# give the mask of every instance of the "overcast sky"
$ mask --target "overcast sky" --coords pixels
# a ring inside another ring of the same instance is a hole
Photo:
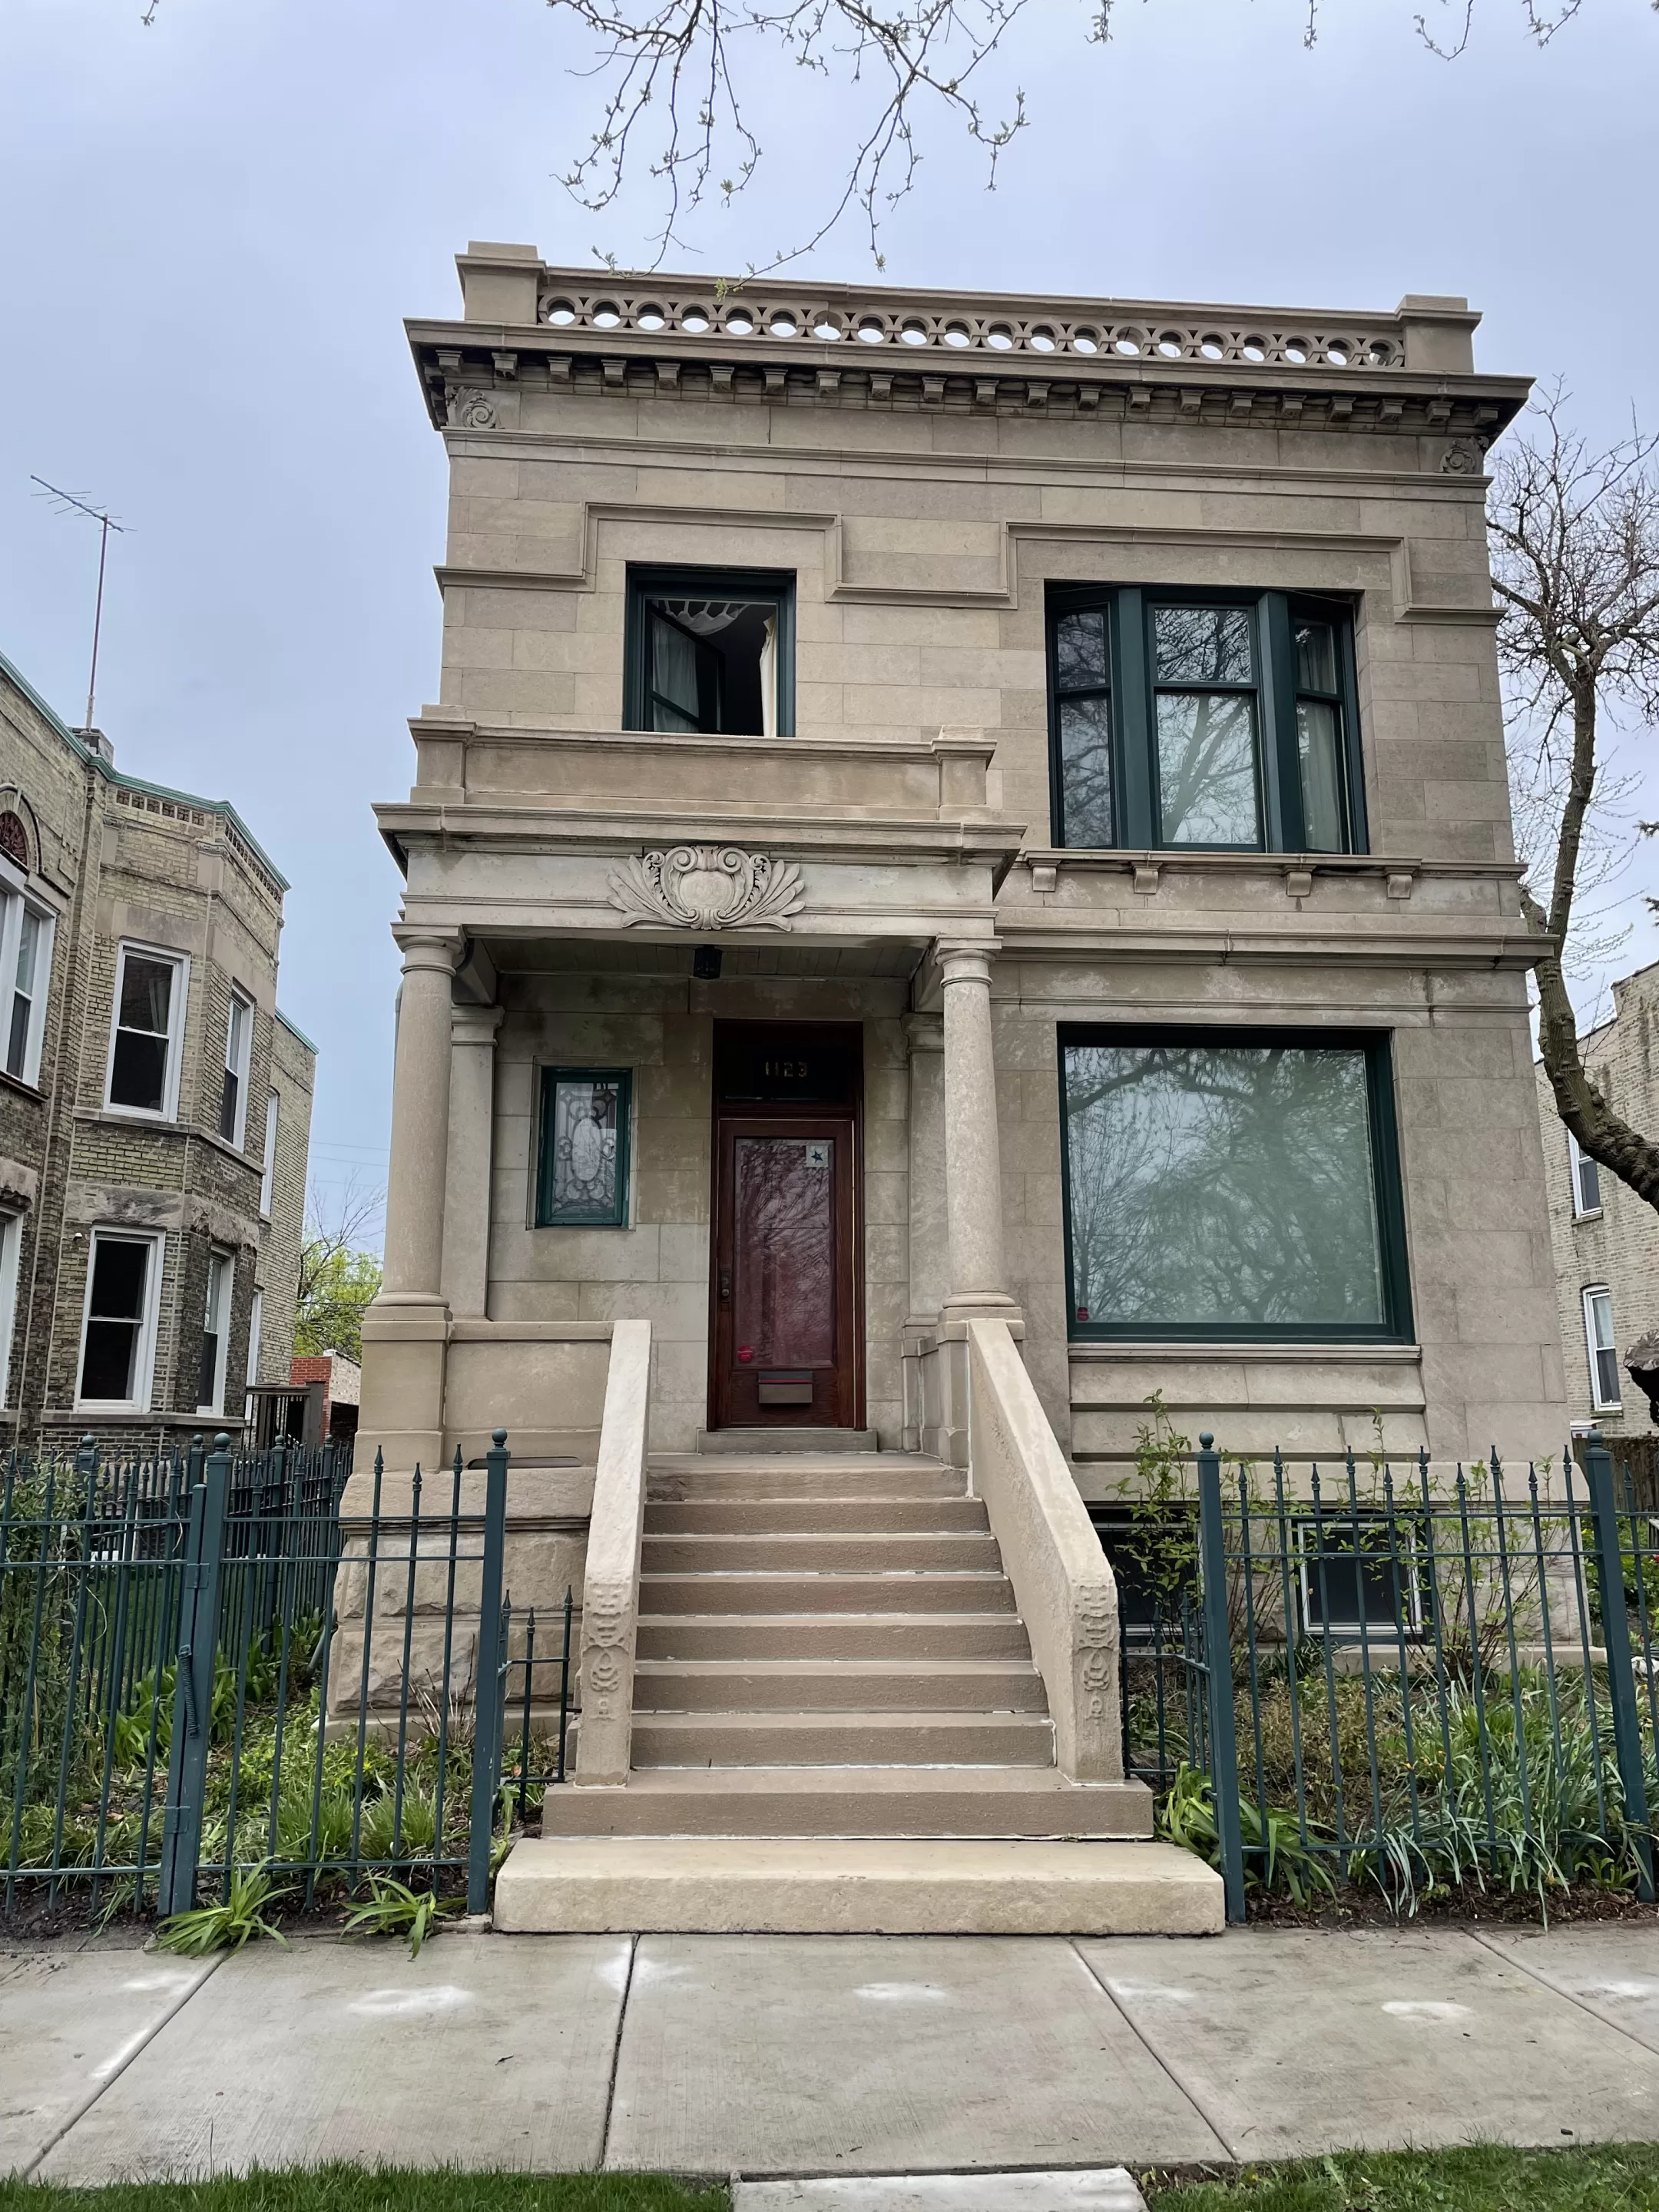
[[[452,255],[471,238],[532,240],[550,259],[642,261],[655,205],[647,187],[602,220],[577,209],[556,181],[595,119],[581,36],[540,0],[164,0],[147,28],[141,0],[0,0],[0,647],[73,724],[83,714],[96,532],[31,496],[33,472],[106,503],[129,528],[112,553],[97,717],[131,773],[234,801],[289,880],[281,1003],[322,1049],[313,1160],[320,1180],[384,1176],[398,878],[368,811],[411,780],[405,718],[436,694],[445,470],[410,363],[400,319],[459,312]],[[1654,404],[1659,311],[1653,231],[1659,19],[1645,0],[1590,0],[1544,52],[1525,36],[1521,0],[1479,0],[1470,51],[1451,65],[1424,52],[1411,19],[1444,0],[1323,0],[1318,45],[1303,48],[1304,0],[1119,0],[1111,46],[1085,45],[1084,0],[1035,0],[987,97],[998,113],[1018,82],[1032,118],[988,197],[979,163],[945,126],[926,132],[920,189],[886,225],[887,282],[1208,301],[1390,308],[1406,290],[1466,294],[1485,313],[1476,357],[1490,369],[1566,377],[1584,428],[1607,438]],[[792,242],[813,220],[858,111],[787,64],[756,62],[751,113],[771,151],[744,202],[695,222],[674,264],[732,273]],[[1659,955],[1637,893],[1659,878],[1647,853],[1625,884],[1635,925],[1616,973]],[[829,279],[870,277],[869,251],[850,225],[806,265]]]

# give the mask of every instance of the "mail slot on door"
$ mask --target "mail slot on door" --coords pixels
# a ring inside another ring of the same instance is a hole
[[[758,1373],[758,1402],[761,1407],[811,1406],[813,1393],[813,1378],[811,1370],[763,1370]]]

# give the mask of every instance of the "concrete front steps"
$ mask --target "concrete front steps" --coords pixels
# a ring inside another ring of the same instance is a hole
[[[1221,1924],[1219,1880],[1188,1855],[1152,1842],[1152,1799],[1139,1783],[1076,1784],[1057,1771],[1046,1695],[986,1511],[961,1473],[929,1459],[866,1450],[717,1452],[653,1460],[642,1542],[631,1771],[625,1788],[562,1787],[545,1795],[542,1838],[516,1845],[497,1882],[497,1925],[519,1929],[928,1932],[1190,1932]]]
[[[494,1921],[502,1932],[745,1932],[787,1934],[1089,1935],[1219,1933],[1224,1921],[1220,1878],[1191,1854],[1158,1843],[797,1840],[682,1838],[588,1839],[565,1837],[520,1841],[496,1875]]]

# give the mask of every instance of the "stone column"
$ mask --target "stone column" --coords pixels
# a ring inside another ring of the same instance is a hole
[[[363,1319],[364,1365],[357,1468],[372,1470],[374,1450],[384,1451],[387,1470],[407,1470],[417,1462],[429,1471],[442,1462],[444,1380],[449,1316],[442,1289],[445,1190],[447,1164],[452,1046],[451,984],[459,942],[453,933],[401,926],[393,932],[405,957],[396,1043],[383,1288]]]
[[[948,1224],[949,1286],[944,1312],[954,1319],[981,1315],[1013,1319],[1017,1311],[1006,1289],[1000,1147],[990,1006],[990,970],[999,947],[994,940],[940,943],[936,949],[943,987],[945,1160]]]
[[[933,1449],[949,1464],[970,1468],[970,1397],[966,1323],[975,1318],[1005,1320],[1018,1337],[1024,1334],[1022,1317],[1005,1286],[1001,1177],[990,1003],[990,971],[1000,945],[983,939],[939,942],[934,949],[943,988],[944,1154],[948,1235],[948,1292],[939,1312],[933,1390],[939,1406]]]
[[[383,1297],[441,1304],[444,1194],[447,1158],[452,1047],[452,984],[458,944],[448,933],[399,928],[393,932],[404,955],[394,1063],[394,1084],[386,1210]]]
[[[505,1013],[500,1006],[456,1006],[451,1015],[452,1049],[446,1186],[443,1221],[442,1288],[452,1317],[483,1318],[486,1316],[490,1218],[495,1038]]]
[[[908,1297],[902,1339],[904,1407],[903,1442],[906,1450],[938,1451],[940,1419],[937,1359],[937,1322],[949,1285],[945,1157],[943,1020],[939,1013],[910,1012],[902,1021],[908,1052]]]

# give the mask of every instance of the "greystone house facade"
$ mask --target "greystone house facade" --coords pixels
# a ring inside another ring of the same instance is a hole
[[[456,1437],[438,1382],[448,1328],[575,1331],[635,1314],[654,1322],[653,1434],[666,1449],[762,1411],[725,1324],[735,1188],[717,1188],[715,1108],[797,1110],[803,1085],[850,1128],[860,1169],[852,1216],[826,1230],[842,1352],[784,1418],[951,1449],[951,1417],[928,1390],[943,1316],[969,1297],[1015,1317],[1044,1408],[1085,1490],[1122,1462],[1151,1393],[1244,1449],[1373,1442],[1458,1456],[1542,1449],[1559,1428],[1564,1389],[1532,1076],[1483,526],[1482,454],[1524,399],[1523,380],[1476,371],[1464,303],[1429,298],[1361,317],[801,290],[714,303],[685,279],[605,287],[493,246],[463,257],[464,319],[410,325],[422,386],[452,460],[441,699],[415,719],[416,785],[380,818],[406,871],[404,1019],[419,992],[453,1004],[453,1062],[435,1072],[448,1188],[412,1189],[394,1136],[389,1285],[430,1302],[428,1410],[364,1415],[401,1456]],[[1247,1123],[1236,1182],[1217,1185],[1208,1109]],[[951,1199],[975,1217],[974,1279],[957,1280],[947,1249]],[[947,1193],[951,1100],[971,1136],[972,1187]],[[838,1025],[821,1065],[788,1044],[788,1026]],[[961,1000],[968,1066],[952,1079],[949,1006]],[[421,1212],[419,1281],[401,1247]]]
[[[89,1433],[111,1451],[241,1426],[244,1390],[256,1370],[286,1370],[291,1340],[315,1051],[276,1013],[275,994],[284,882],[231,807],[143,781],[118,770],[106,738],[70,729],[9,662],[0,661],[0,961],[6,1005],[6,1059],[0,1074],[0,1356],[5,1376],[3,1430],[12,1442],[67,1444]]]
[[[1569,1415],[1576,1430],[1597,1425],[1610,1439],[1659,1434],[1648,1396],[1629,1370],[1630,1353],[1659,1328],[1659,1215],[1615,1177],[1583,1153],[1559,1118],[1540,1063],[1536,1073]],[[1659,966],[1649,966],[1612,984],[1612,1015],[1580,1039],[1584,1066],[1615,1109],[1641,1131],[1659,1127]]]
[[[1428,1451],[1435,1465],[1559,1449],[1566,1402],[1536,1106],[1484,526],[1485,453],[1525,401],[1527,380],[1477,367],[1467,302],[1424,295],[1368,315],[1041,298],[569,272],[519,246],[474,245],[460,259],[462,315],[408,326],[421,389],[451,464],[441,696],[413,718],[414,784],[377,815],[405,878],[384,1291],[366,1321],[359,1467],[477,1461],[499,1423],[514,1450],[509,1513],[525,1516],[514,1599],[581,1606],[578,1785],[549,1796],[544,1833],[1150,1836],[1150,1799],[1121,1777],[1115,1586],[1085,1510],[1119,1491],[1156,1398],[1178,1431],[1246,1452]],[[971,1654],[1004,1650],[945,1553],[993,1542],[975,1572],[1010,1580],[1028,1680],[981,1695]],[[836,1626],[833,1576],[916,1566],[915,1617]],[[902,1692],[851,1679],[922,1653]]]

